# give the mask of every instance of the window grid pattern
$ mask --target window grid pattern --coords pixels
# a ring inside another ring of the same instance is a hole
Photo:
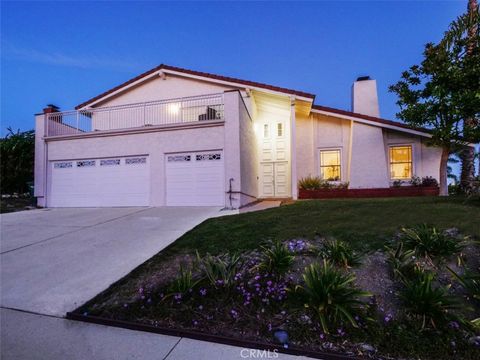
[[[91,167],[96,165],[96,161],[94,160],[83,160],[81,161],[77,161],[76,165],[78,166],[76,167]]]
[[[320,153],[320,176],[322,180],[331,181],[337,181],[341,180],[341,159],[340,150],[321,150]]]
[[[72,168],[73,165],[72,162],[60,162],[58,163],[54,163],[54,167],[55,169]]]
[[[146,164],[146,157],[137,157],[133,158],[129,158],[125,159],[125,163],[126,165],[141,164]]]
[[[413,161],[412,160],[412,146],[392,146],[389,151],[390,163],[390,176],[392,180],[409,180],[412,176]]]
[[[170,162],[178,162],[191,161],[191,156],[189,155],[171,155],[167,157],[167,161]]]
[[[196,155],[196,161],[213,160],[220,160],[221,158],[221,154],[219,153],[210,153],[208,154],[202,154]]]
[[[100,166],[111,166],[120,165],[120,159],[103,159],[105,160],[100,160]]]

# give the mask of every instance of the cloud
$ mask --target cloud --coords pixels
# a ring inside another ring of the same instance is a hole
[[[93,68],[107,68],[111,70],[128,71],[138,69],[141,65],[121,60],[109,59],[92,54],[73,56],[58,51],[52,52],[47,52],[36,49],[18,47],[4,42],[2,45],[2,57],[7,58],[44,64],[80,68],[86,69]]]

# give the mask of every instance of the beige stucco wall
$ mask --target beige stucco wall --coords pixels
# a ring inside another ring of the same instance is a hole
[[[228,90],[232,90],[234,88],[226,86],[193,79],[176,76],[167,74],[165,78],[161,78],[160,76],[156,76],[105,101],[95,104],[95,107],[113,106],[161,100],[172,99],[193,96],[197,96],[221,93]]]
[[[308,117],[297,114],[296,123],[296,150],[298,178],[320,175],[319,153],[321,149],[341,149],[342,181],[348,181],[351,188],[364,188],[387,187],[391,185],[389,170],[389,145],[412,145],[413,153],[413,174],[420,177],[431,176],[439,180],[439,169],[441,152],[440,148],[427,146],[427,138],[415,135],[374,126],[330,116],[312,114]]]
[[[252,201],[255,201],[258,196],[258,156],[257,143],[253,120],[244,102],[239,97],[239,137],[241,177],[241,184],[240,205],[242,206]]]

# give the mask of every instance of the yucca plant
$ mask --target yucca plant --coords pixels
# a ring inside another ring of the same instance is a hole
[[[427,224],[422,224],[415,227],[409,228],[402,228],[400,237],[403,242],[406,249],[414,250],[417,255],[431,258],[432,260],[436,257],[448,257],[462,251],[464,247],[464,244],[453,237],[440,231],[436,228],[432,226],[428,226]]]
[[[327,259],[331,262],[337,265],[345,267],[351,267],[360,264],[360,258],[353,250],[348,243],[335,239],[327,240],[323,245],[323,247],[320,252],[320,256]]]
[[[389,247],[386,247],[386,252],[388,257],[387,261],[392,271],[393,275],[395,279],[404,279],[405,277],[409,277],[413,274],[415,265],[414,260],[415,250],[405,250],[404,247],[403,242],[400,242],[395,250]]]
[[[202,258],[197,251],[197,260],[202,273],[211,285],[215,287],[231,287],[234,283],[235,277],[241,270],[243,263],[239,255],[235,254],[230,255],[226,254],[218,256],[213,256],[208,253]]]
[[[262,246],[262,260],[259,265],[259,268],[265,272],[274,274],[280,276],[286,273],[292,264],[295,257],[290,251],[286,245],[279,241],[275,241],[272,245],[268,246]]]
[[[460,320],[451,311],[459,308],[460,304],[455,298],[448,294],[449,287],[434,286],[435,275],[431,272],[425,271],[417,271],[413,279],[404,281],[404,288],[400,295],[404,303],[407,314],[414,317],[422,319],[421,328],[423,329],[430,323],[435,329],[439,323],[444,323],[450,320]]]
[[[354,275],[345,273],[331,265],[328,261],[324,259],[322,264],[314,263],[306,268],[303,275],[304,285],[297,285],[295,290],[303,299],[305,307],[311,309],[317,317],[325,333],[329,333],[329,327],[337,325],[342,321],[349,323],[354,327],[358,327],[354,316],[364,309],[365,305],[359,298],[371,296],[371,294],[360,290],[353,285],[355,279]]]

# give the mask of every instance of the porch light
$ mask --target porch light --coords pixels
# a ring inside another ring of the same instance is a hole
[[[172,103],[167,106],[168,112],[169,114],[174,115],[178,115],[180,108],[181,107],[179,103]]]

